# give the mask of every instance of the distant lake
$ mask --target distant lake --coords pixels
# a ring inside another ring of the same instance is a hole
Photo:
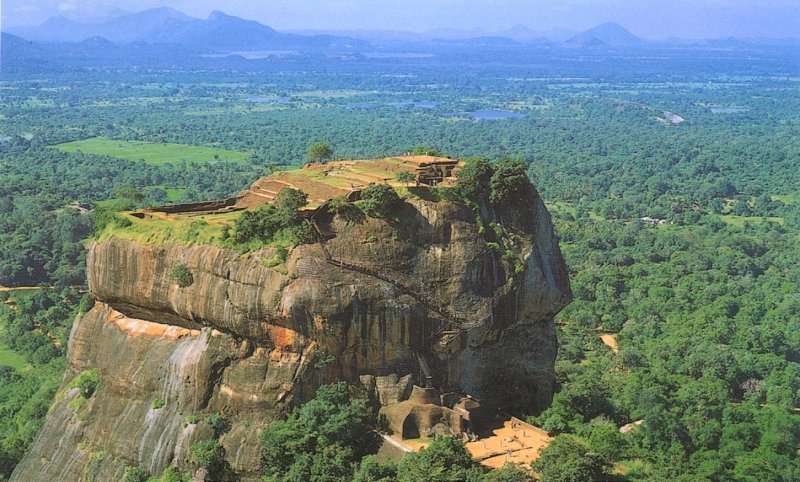
[[[433,108],[437,106],[439,102],[427,101],[401,101],[399,102],[395,102],[388,104],[394,107],[400,108],[408,106],[423,108]]]
[[[485,120],[496,120],[512,118],[521,118],[527,115],[523,113],[509,111],[499,110],[481,110],[468,113],[473,119],[478,121]]]
[[[709,109],[711,113],[720,114],[724,114],[739,113],[748,111],[748,108],[736,108],[732,107],[728,108],[717,107],[713,107]]]

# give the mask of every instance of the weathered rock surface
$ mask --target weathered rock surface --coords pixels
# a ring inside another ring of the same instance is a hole
[[[88,269],[90,288],[98,303],[73,329],[64,386],[34,444],[11,478],[17,481],[41,480],[78,481],[90,471],[97,480],[120,480],[126,465],[142,467],[157,475],[171,464],[188,468],[188,446],[211,436],[211,429],[201,421],[206,413],[222,413],[232,426],[221,438],[231,470],[242,480],[258,480],[260,429],[296,404],[310,397],[318,385],[340,379],[365,386],[381,404],[397,402],[407,397],[412,383],[430,383],[443,392],[468,392],[485,406],[532,413],[549,405],[554,385],[553,365],[557,349],[553,316],[571,299],[566,270],[544,204],[532,188],[513,210],[483,208],[482,219],[501,224],[506,233],[498,237],[495,229],[479,227],[474,211],[456,202],[409,200],[396,223],[371,218],[352,224],[335,215],[317,222],[327,241],[294,248],[283,266],[267,267],[270,249],[245,255],[211,246],[145,245],[117,238],[90,246]],[[77,374],[90,369],[99,370],[101,386],[83,405],[73,402],[80,393],[66,386]],[[171,269],[180,262],[192,272],[193,283],[183,289],[170,279]],[[189,415],[197,415],[201,423],[186,424]],[[503,243],[515,256],[501,256]],[[164,401],[164,407],[153,409],[156,398]]]

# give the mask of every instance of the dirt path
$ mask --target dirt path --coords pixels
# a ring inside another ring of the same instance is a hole
[[[12,287],[8,287],[0,285],[0,292],[23,291],[31,291],[47,289],[57,289],[57,286],[34,286]],[[68,286],[68,287],[78,289],[79,291],[83,291],[87,290],[87,286],[77,285]]]
[[[21,287],[9,287],[1,286],[0,284],[0,292],[18,291],[33,290],[40,290],[44,288],[44,287],[35,286]]]

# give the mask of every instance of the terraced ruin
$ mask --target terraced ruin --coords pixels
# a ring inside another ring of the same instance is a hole
[[[341,196],[351,200],[356,199],[361,190],[372,184],[385,183],[399,187],[406,184],[397,180],[398,173],[407,172],[413,175],[415,185],[420,186],[452,185],[455,181],[455,175],[464,163],[454,159],[424,155],[414,156],[409,155],[370,160],[354,160],[307,164],[301,169],[280,171],[255,181],[251,186],[234,197],[222,200],[154,208],[148,211],[163,212],[171,214],[225,212],[254,208],[267,203],[273,203],[282,189],[287,188],[299,189],[308,195],[309,203],[306,208],[311,211],[334,197]]]

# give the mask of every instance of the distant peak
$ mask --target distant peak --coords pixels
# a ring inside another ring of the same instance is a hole
[[[112,42],[105,38],[101,36],[93,36],[81,41],[80,43],[85,45],[104,46],[114,46],[113,42]]]
[[[213,10],[209,15],[207,19],[209,21],[215,21],[227,19],[232,18],[236,18],[217,10]]]
[[[187,19],[192,18],[184,13],[170,7],[163,6],[165,7],[157,7],[150,9],[144,10],[130,15],[135,16],[153,16],[175,18],[180,18]]]
[[[598,32],[615,33],[633,36],[626,28],[619,24],[613,21],[609,21],[601,24],[588,30],[587,32]]]
[[[571,40],[572,42],[583,43],[595,40],[611,45],[639,44],[643,41],[622,26],[615,22],[609,21],[594,27],[579,34]]]

